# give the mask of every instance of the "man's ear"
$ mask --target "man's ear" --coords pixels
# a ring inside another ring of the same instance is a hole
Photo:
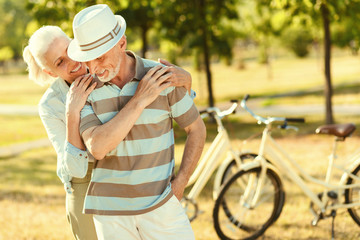
[[[119,40],[119,47],[123,50],[125,51],[127,46],[127,41],[125,35]]]
[[[58,77],[58,75],[57,75],[51,71],[46,69],[43,69],[43,73],[44,71],[47,75],[48,74],[53,77]]]

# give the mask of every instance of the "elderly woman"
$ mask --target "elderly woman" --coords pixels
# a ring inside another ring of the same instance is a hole
[[[87,240],[96,239],[96,234],[92,216],[87,214],[82,213],[84,198],[90,181],[93,164],[93,158],[86,150],[79,131],[80,119],[80,112],[84,105],[88,96],[96,86],[92,76],[87,73],[87,68],[85,64],[71,60],[67,54],[67,49],[71,39],[58,27],[54,26],[44,26],[38,30],[31,36],[28,46],[25,47],[23,54],[24,59],[28,66],[29,78],[30,79],[41,85],[51,84],[41,99],[39,105],[39,113],[50,140],[57,153],[57,174],[64,185],[66,192],[66,212],[68,221],[75,239],[80,239]],[[191,77],[189,73],[182,69],[170,64],[165,61],[160,61],[167,66],[167,72],[172,72],[170,80],[173,86],[185,86],[190,92],[191,84]]]

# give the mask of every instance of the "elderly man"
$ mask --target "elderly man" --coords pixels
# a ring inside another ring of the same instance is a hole
[[[142,59],[126,49],[127,40],[125,36],[126,22],[121,16],[113,14],[107,5],[100,4],[86,8],[76,15],[73,22],[74,40],[69,44],[68,53],[71,59],[87,63],[91,73],[96,74],[101,82],[88,98],[88,102],[82,111],[80,131],[87,147],[96,159],[101,159],[96,161],[90,186],[85,201],[85,213],[93,213],[97,234],[100,239],[194,239],[194,235],[187,217],[178,200],[182,198],[183,192],[201,154],[205,140],[206,129],[193,102],[185,88],[171,87],[168,81],[172,74],[166,68],[153,61]],[[180,169],[174,178],[174,136],[172,124],[173,118],[186,132],[188,137],[186,142]]]

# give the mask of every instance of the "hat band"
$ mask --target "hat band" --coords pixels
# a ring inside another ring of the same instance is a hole
[[[107,34],[103,37],[91,43],[83,45],[80,45],[81,52],[82,51],[89,51],[93,49],[97,48],[103,45],[113,39],[119,34],[121,27],[118,22],[117,23],[114,29]]]

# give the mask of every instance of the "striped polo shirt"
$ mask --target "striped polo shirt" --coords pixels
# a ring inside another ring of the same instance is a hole
[[[101,215],[132,215],[143,214],[159,207],[167,201],[172,195],[170,180],[174,172],[174,145],[173,118],[182,129],[195,121],[199,115],[191,97],[187,93],[186,88],[170,87],[163,91],[153,103],[146,107],[125,139],[101,161],[95,161],[91,182],[85,200],[84,209],[85,213]],[[93,126],[104,124],[115,116],[133,96],[140,81],[147,71],[159,63],[136,56],[131,52],[126,53],[136,59],[135,77],[121,89],[114,84],[106,83],[93,91],[88,98],[87,102],[81,113],[81,120],[80,129],[81,133]]]

